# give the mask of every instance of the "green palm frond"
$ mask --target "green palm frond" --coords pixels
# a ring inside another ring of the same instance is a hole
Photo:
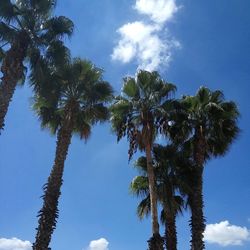
[[[215,103],[219,103],[218,104],[222,102],[223,102],[224,98],[224,96],[223,92],[219,90],[216,90],[212,92],[211,95],[211,99],[210,97],[211,102]]]
[[[52,134],[55,134],[61,123],[61,119],[62,119],[60,110],[57,110],[55,106],[45,98],[38,95],[36,95],[33,100],[33,110],[35,111],[41,122],[41,127],[44,128],[49,128]]]
[[[147,174],[147,161],[146,157],[142,156],[138,158],[134,163],[134,167],[138,170],[141,175],[146,176]]]
[[[71,36],[73,32],[74,26],[73,22],[69,19],[63,16],[58,16],[60,17],[54,17],[46,21],[43,25],[43,32],[45,32],[41,35],[41,39],[49,43],[50,42],[54,40],[60,39],[64,36],[66,35],[70,37]]]
[[[124,78],[124,83],[122,88],[122,92],[127,96],[130,98],[132,98],[139,99],[140,97],[140,91],[136,83],[135,79],[131,77],[126,77],[128,78]]]
[[[87,88],[85,89],[86,93],[86,100],[87,98],[90,103],[96,103],[97,101],[102,102],[110,102],[112,99],[113,90],[109,84],[101,79],[100,78],[99,82],[93,85],[90,80],[89,88]],[[88,84],[88,79],[86,79],[86,80]],[[96,73],[99,75],[99,72]],[[93,78],[92,76],[90,79]]]
[[[140,219],[143,219],[146,215],[146,217],[149,216],[151,208],[150,205],[150,197],[148,196],[140,202],[137,207],[137,214]]]
[[[107,107],[102,103],[97,103],[97,104],[86,106],[84,109],[84,114],[85,118],[89,120],[89,121],[92,125],[97,123],[100,122],[104,122],[108,120],[109,116],[109,112]]]
[[[85,117],[83,113],[83,112],[77,114],[76,123],[76,128],[74,132],[80,135],[80,139],[84,139],[86,142],[89,137],[90,137],[91,133],[91,125],[89,121]]]
[[[210,90],[207,88],[203,86],[201,87],[200,87],[196,95],[196,96],[198,100],[201,104],[205,104],[209,102],[210,94]]]
[[[149,195],[148,178],[144,176],[136,176],[132,181],[130,185],[130,191],[134,194],[140,197],[144,197],[148,195]]]
[[[52,41],[48,47],[46,53],[46,59],[50,61],[50,63],[51,63],[58,67],[58,66],[61,67],[64,65],[69,63],[70,61],[70,50],[66,47],[62,41],[58,40],[54,41]]]

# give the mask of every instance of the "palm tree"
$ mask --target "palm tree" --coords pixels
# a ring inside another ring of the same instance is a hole
[[[233,142],[237,137],[239,133],[237,122],[239,115],[238,109],[235,103],[231,101],[225,101],[224,97],[222,92],[218,90],[212,91],[205,87],[200,87],[195,96],[184,96],[181,101],[183,107],[186,115],[182,115],[181,119],[178,120],[172,124],[172,140],[181,142],[183,147],[190,151],[194,162],[194,168],[192,176],[192,188],[193,190],[189,198],[190,205],[192,214],[190,223],[192,236],[191,243],[191,250],[201,250],[206,248],[203,240],[203,235],[205,228],[205,220],[203,212],[204,205],[203,198],[203,172],[205,163],[212,158],[225,155]]]
[[[0,132],[4,127],[4,122],[7,111],[16,87],[18,83],[22,84],[25,80],[25,76],[28,65],[37,71],[42,69],[39,59],[50,50],[53,48],[63,47],[62,38],[66,35],[70,36],[73,31],[73,23],[67,18],[63,16],[55,17],[51,15],[56,3],[56,0],[18,0],[14,1],[10,0],[1,0],[0,17],[0,53],[1,71],[2,75],[0,87]],[[24,62],[29,64],[25,67]]]
[[[39,219],[39,224],[37,229],[36,240],[33,246],[33,250],[43,250],[48,249],[52,234],[56,226],[58,215],[58,203],[61,192],[60,190],[63,181],[62,179],[64,168],[64,163],[67,156],[68,150],[71,140],[73,134],[79,134],[80,138],[87,140],[91,132],[91,126],[98,122],[105,122],[108,118],[108,108],[104,105],[112,99],[112,88],[108,83],[102,80],[102,71],[91,63],[80,59],[74,59],[73,61],[63,66],[56,69],[52,66],[51,71],[50,78],[53,88],[47,91],[47,95],[36,95],[34,107],[41,121],[42,127],[49,128],[52,132],[57,134],[57,143],[54,164],[47,182],[44,187],[43,206],[38,215]]]
[[[149,185],[150,201],[152,225],[152,231],[153,235],[149,241],[148,240],[150,250],[163,249],[163,241],[159,233],[159,228],[157,208],[157,194],[155,186],[155,179],[152,161],[152,148],[155,138],[159,131],[159,121],[161,121],[165,118],[167,113],[166,109],[169,108],[172,101],[169,97],[175,91],[176,87],[172,84],[168,83],[161,79],[157,72],[151,72],[140,70],[135,78],[129,77],[124,78],[124,82],[121,95],[116,97],[115,103],[111,106],[111,119],[113,130],[117,133],[118,142],[122,137],[127,136],[129,143],[129,160],[138,148],[142,151],[146,151],[147,170]]]
[[[177,215],[182,213],[183,209],[186,207],[185,196],[190,192],[189,184],[183,170],[190,167],[188,162],[183,158],[183,154],[181,152],[177,152],[177,148],[172,145],[165,146],[158,145],[154,145],[153,152],[153,162],[156,181],[156,187],[158,198],[158,200],[163,208],[161,214],[161,220],[165,227],[165,245],[168,250],[177,250],[177,240],[176,219]],[[150,211],[150,198],[148,186],[148,182],[146,164],[146,157],[141,157],[136,161],[135,165],[141,175],[134,178],[131,184],[131,191],[138,196],[142,196],[143,200],[139,204],[137,208],[137,213],[140,219],[148,215]]]

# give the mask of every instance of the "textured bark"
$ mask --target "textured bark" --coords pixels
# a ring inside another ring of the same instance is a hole
[[[151,210],[152,228],[153,235],[148,242],[148,244],[149,250],[163,250],[164,246],[164,239],[160,236],[159,231],[158,215],[157,206],[157,194],[155,184],[155,177],[152,162],[151,147],[149,143],[146,147],[146,150],[147,168],[149,185],[150,201]]]
[[[147,169],[149,185],[150,202],[151,210],[152,229],[152,233],[156,235],[160,234],[159,233],[158,213],[157,208],[157,194],[155,184],[155,177],[152,163],[151,146],[147,144],[146,149],[147,168]]]
[[[205,249],[204,238],[203,234],[205,229],[205,220],[203,212],[204,207],[203,194],[203,171],[204,167],[203,167],[205,159],[205,139],[202,133],[202,129],[201,128],[196,131],[196,137],[194,157],[196,165],[196,168],[194,172],[193,187],[192,193],[190,197],[191,213],[192,213],[191,217],[191,221],[190,223],[192,236],[191,243],[191,250],[201,250]]]
[[[164,239],[159,235],[161,234],[153,234],[153,235],[148,241],[148,250],[163,250],[164,248]]]
[[[166,216],[165,231],[165,245],[167,250],[177,250],[177,238],[176,221],[176,216],[166,212]]]
[[[55,230],[58,217],[58,205],[59,199],[61,192],[60,190],[63,182],[64,163],[66,159],[68,151],[69,146],[71,142],[72,135],[73,129],[73,124],[70,113],[64,120],[62,126],[58,132],[57,145],[56,150],[56,154],[54,164],[50,175],[47,183],[44,188],[43,202],[43,206],[38,215],[39,219],[39,225],[37,229],[36,240],[33,246],[33,250],[48,250],[51,248],[48,248],[54,230]]]
[[[0,134],[4,127],[4,123],[5,117],[7,113],[9,105],[11,101],[16,88],[17,83],[21,78],[23,74],[23,62],[26,55],[27,50],[28,46],[28,38],[25,32],[20,34],[16,42],[12,44],[10,49],[7,52],[2,64],[1,69],[2,75],[3,75],[1,79],[2,81],[0,85]]]

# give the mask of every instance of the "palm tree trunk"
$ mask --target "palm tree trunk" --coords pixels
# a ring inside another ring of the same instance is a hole
[[[203,194],[203,171],[204,167],[203,167],[205,159],[205,139],[202,134],[202,129],[200,128],[196,134],[196,139],[194,157],[196,163],[196,167],[194,171],[193,180],[193,189],[190,198],[191,213],[192,213],[191,217],[191,221],[190,223],[192,236],[191,243],[191,250],[201,250],[205,249],[204,239],[205,223],[206,223],[203,212],[204,207]]]
[[[203,199],[203,173],[203,168],[199,168],[201,169],[196,170],[195,179],[195,185],[194,185],[190,200],[191,210],[192,215],[191,216],[191,224],[190,222],[192,236],[191,245],[191,249],[194,250],[201,250],[205,249],[205,243],[204,245],[203,235],[205,228],[205,219],[203,213],[204,204]]]
[[[160,235],[159,232],[158,214],[157,207],[157,194],[155,184],[155,178],[152,161],[152,156],[151,147],[149,143],[146,147],[147,170],[148,174],[149,187],[150,201],[151,211],[152,227],[152,231],[153,235],[148,242],[149,248],[149,250],[163,250],[163,247],[164,241]]]
[[[165,231],[165,245],[167,250],[177,250],[177,238],[176,221],[176,215],[171,215],[171,214],[166,212],[166,216]]]
[[[2,75],[0,87],[0,134],[4,127],[4,123],[5,117],[7,113],[9,105],[11,101],[16,88],[17,83],[21,78],[23,74],[23,62],[26,55],[27,50],[28,46],[28,39],[25,33],[20,33],[17,42],[15,42],[7,52],[2,64],[1,69]]]
[[[60,190],[63,182],[64,163],[66,159],[68,151],[69,146],[71,142],[72,134],[73,129],[72,122],[64,122],[58,133],[56,153],[54,164],[50,175],[47,183],[44,188],[43,202],[43,206],[38,215],[39,219],[39,225],[37,229],[36,240],[33,246],[33,250],[48,250],[49,243],[50,243],[53,232],[56,227],[57,220],[58,216],[58,205],[59,199],[61,192]]]

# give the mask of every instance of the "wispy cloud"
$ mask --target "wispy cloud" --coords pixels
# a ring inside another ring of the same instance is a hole
[[[138,68],[145,69],[150,71],[158,69],[162,65],[167,65],[171,60],[172,52],[173,48],[179,47],[180,43],[168,34],[166,24],[173,18],[174,14],[179,10],[175,0],[136,0],[134,8],[139,14],[143,14],[147,16],[148,20],[147,22],[141,20],[133,22],[129,22],[125,24],[117,30],[120,38],[117,44],[114,48],[111,56],[112,60],[116,60],[126,64],[133,60],[137,62]]]
[[[204,234],[204,239],[209,243],[214,243],[219,244],[219,245],[224,247],[228,246],[232,246],[243,245],[246,241],[250,240],[250,231],[245,227],[235,226],[237,225],[232,225],[227,221],[223,221],[219,223],[211,224],[207,225]]]
[[[176,0],[137,0],[135,5],[134,7],[139,13],[147,15],[155,22],[161,24],[166,22],[172,19],[174,15],[178,10],[179,9],[176,4]]]
[[[28,241],[23,241],[17,238],[13,238],[9,239],[5,238],[0,238],[0,250],[31,250],[32,248],[32,244]]]
[[[94,240],[90,242],[88,247],[87,250],[108,250],[108,247],[109,243],[105,238],[101,238],[97,240]]]

